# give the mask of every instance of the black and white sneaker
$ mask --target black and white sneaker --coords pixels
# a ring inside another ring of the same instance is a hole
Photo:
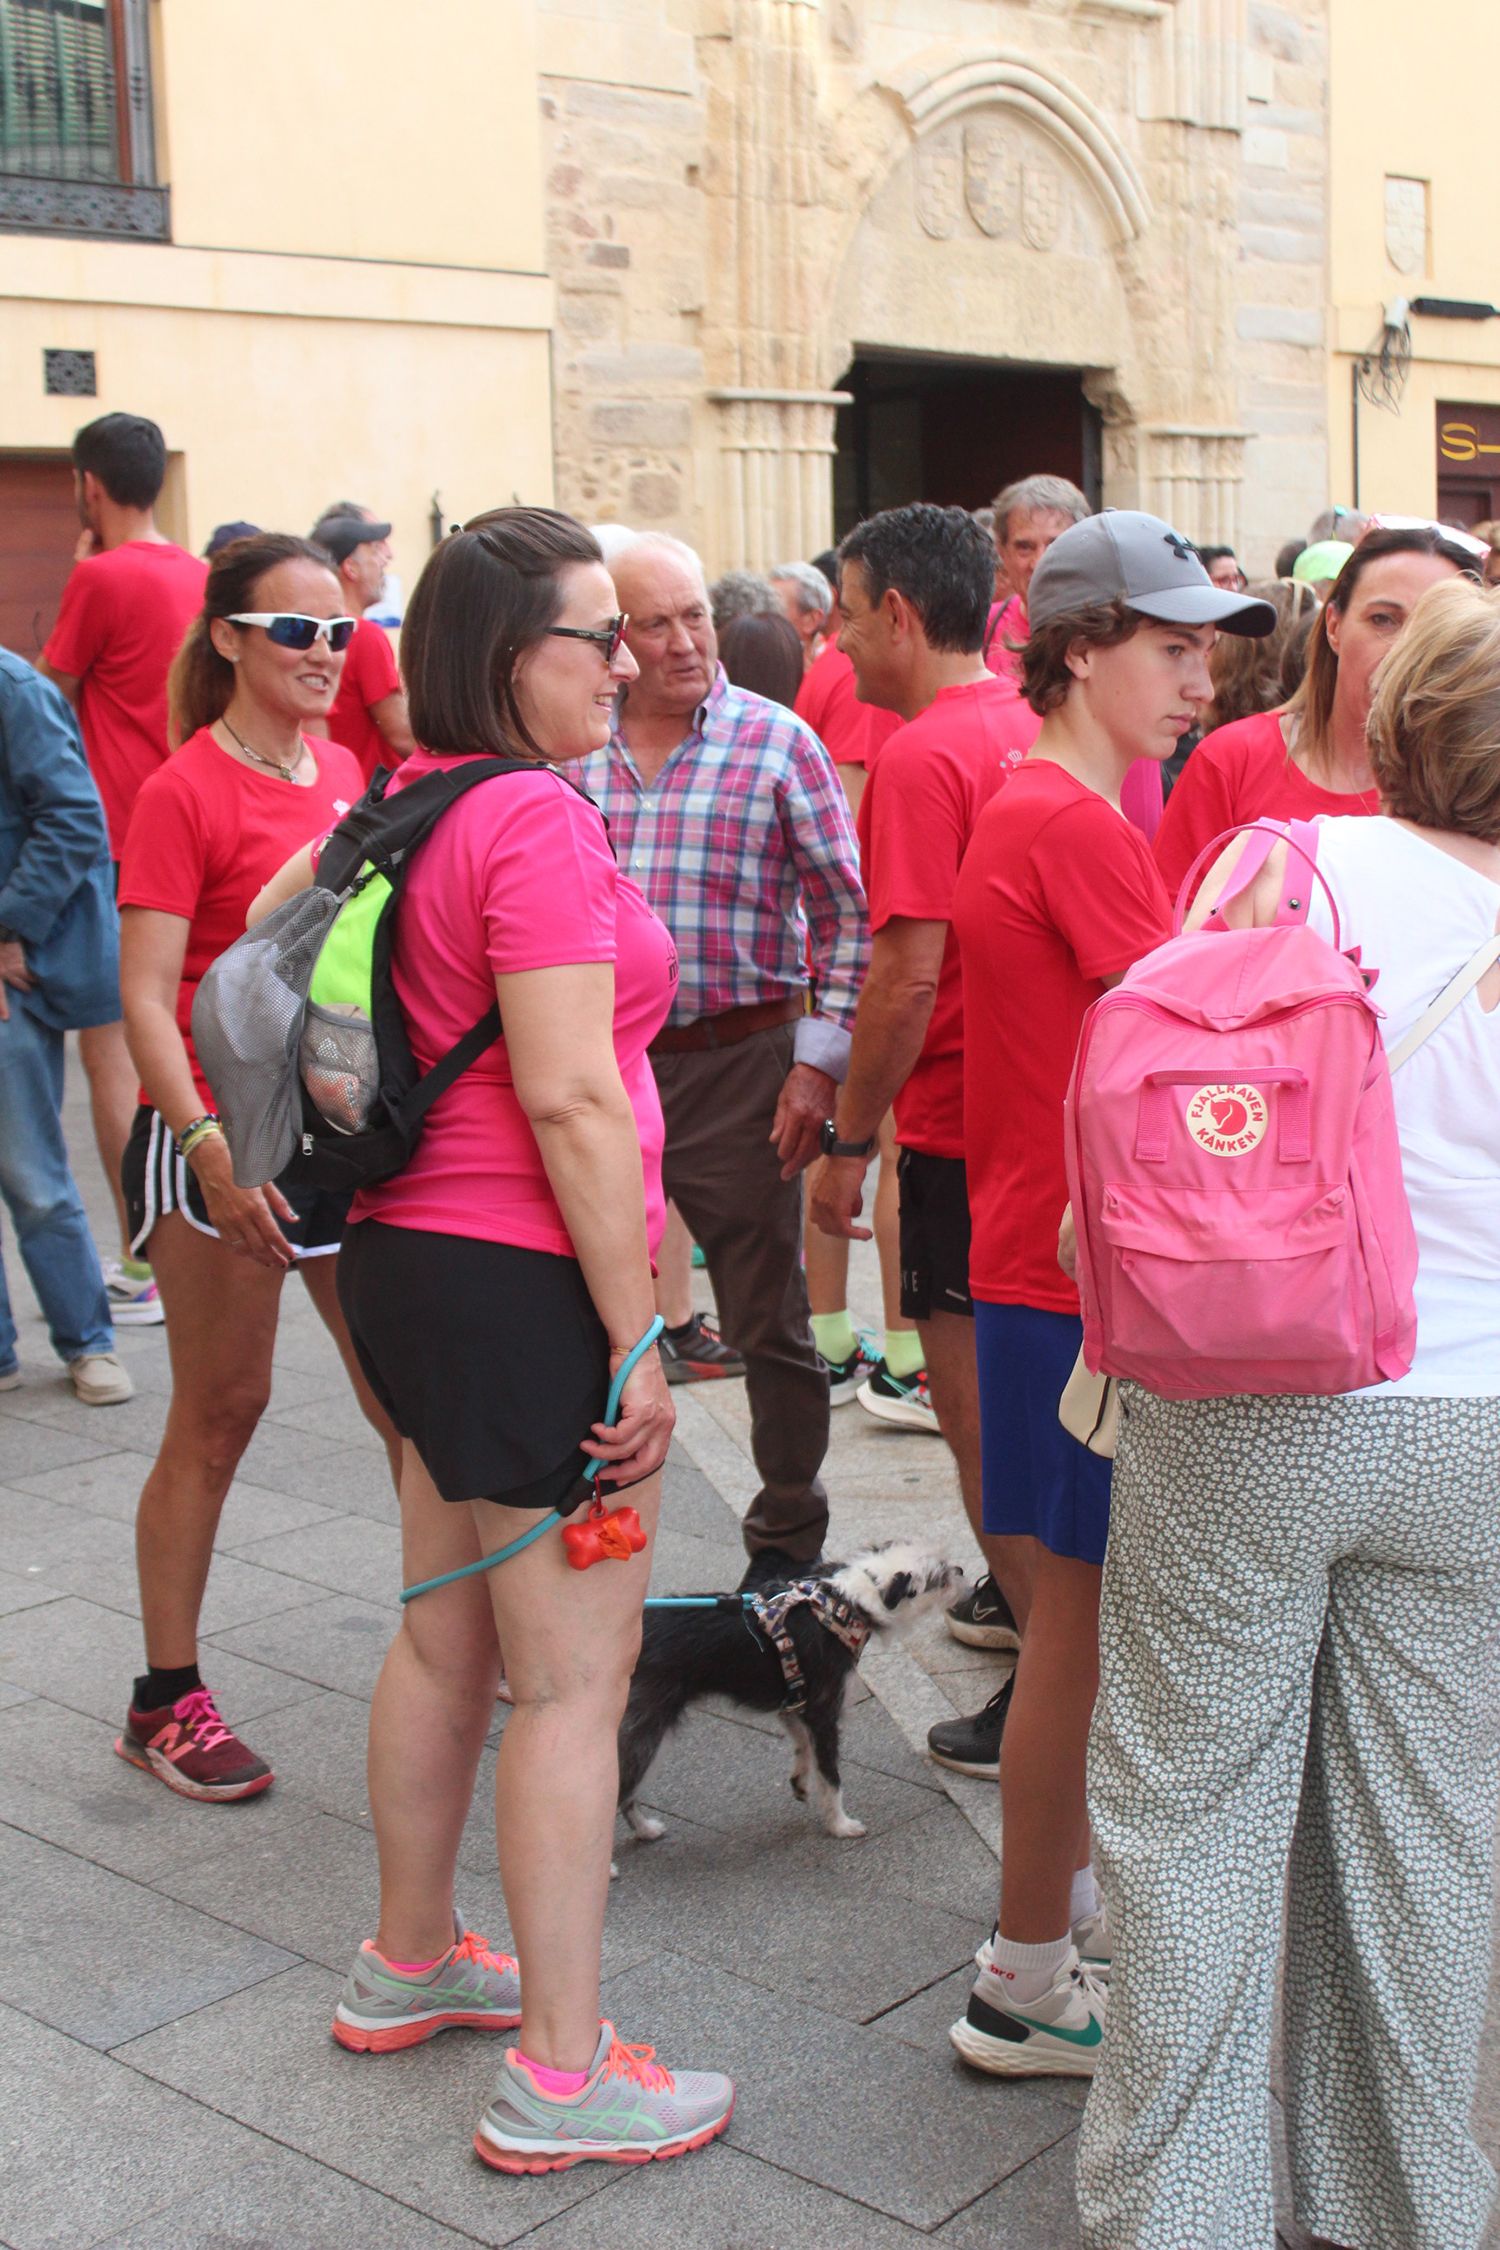
[[[982,1779],[998,1780],[1001,1742],[1013,1688],[1013,1673],[979,1712],[970,1717],[940,1722],[928,1731],[928,1752],[933,1761],[947,1768]]]
[[[947,1630],[954,1639],[966,1645],[986,1649],[1017,1651],[1020,1645],[1020,1636],[1012,1613],[992,1574],[986,1572],[946,1613]]]
[[[705,1316],[694,1314],[681,1328],[664,1330],[657,1345],[668,1384],[682,1384],[714,1379],[742,1377],[746,1372],[744,1360],[720,1335],[715,1324]]]
[[[883,1366],[882,1359],[868,1348],[870,1339],[861,1332],[857,1336],[854,1352],[846,1359],[836,1363],[822,1358],[822,1365],[828,1377],[830,1405],[836,1407],[853,1401],[862,1384]]]

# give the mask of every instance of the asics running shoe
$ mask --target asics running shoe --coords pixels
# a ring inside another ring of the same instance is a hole
[[[932,1403],[926,1373],[922,1370],[909,1379],[895,1378],[882,1360],[856,1392],[857,1402],[872,1416],[895,1426],[940,1435],[937,1417]]]
[[[445,2028],[458,2027],[510,2032],[521,2022],[520,1970],[514,1958],[493,1951],[480,1934],[465,1930],[456,1944],[427,1970],[409,1974],[388,1963],[369,1940],[363,1943],[341,1991],[331,2029],[333,2038],[350,2051],[383,2053],[420,2044]]]
[[[199,1686],[168,1707],[144,1712],[130,1705],[124,1732],[115,1742],[116,1752],[127,1762],[153,1774],[176,1792],[199,1801],[233,1801],[261,1793],[272,1785],[273,1771],[224,1724],[209,1690]]]
[[[1047,1991],[1023,2006],[1011,1998],[1007,1980],[991,1966],[982,1969],[971,1992],[965,2014],[950,2028],[950,2040],[963,2060],[976,2069],[999,2076],[1093,2076],[1103,2035],[1108,1993],[1102,1981],[1082,1968],[1072,1948]]]
[[[122,1261],[117,1259],[105,1261],[103,1267],[111,1322],[115,1327],[160,1324],[164,1319],[164,1309],[154,1279],[148,1269],[142,1278],[126,1274]]]
[[[1112,1942],[1104,1909],[1100,1907],[1096,1912],[1073,1922],[1070,1935],[1082,1968],[1102,1983],[1109,1984],[1112,1967]],[[985,1940],[974,1956],[977,1967],[983,1970],[993,1967],[994,1943],[999,1934],[997,1924],[989,1939]]]
[[[652,2047],[625,2045],[605,2020],[586,2082],[576,2095],[555,2097],[545,2093],[514,2049],[508,2050],[491,2100],[479,2122],[474,2145],[479,2156],[493,2168],[512,2173],[540,2173],[563,2169],[589,2159],[634,2165],[681,2155],[706,2144],[725,2129],[733,2112],[736,2091],[729,2078],[714,2072],[670,2072],[655,2061]]]

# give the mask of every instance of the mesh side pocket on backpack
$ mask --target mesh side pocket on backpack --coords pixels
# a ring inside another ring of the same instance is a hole
[[[340,1133],[353,1134],[366,1129],[381,1085],[375,1030],[369,1018],[352,1006],[327,1006],[308,1000],[297,1050],[301,1079],[311,1101],[328,1124]]]
[[[337,895],[314,887],[287,901],[210,965],[195,996],[192,1017],[194,1043],[227,1133],[237,1184],[256,1187],[276,1178],[290,1161],[299,1144],[303,1119],[297,1054],[307,991],[313,966],[339,902]]]

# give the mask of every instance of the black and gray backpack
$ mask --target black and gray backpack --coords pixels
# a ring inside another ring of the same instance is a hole
[[[526,760],[489,756],[425,775],[387,797],[384,772],[326,839],[312,886],[275,909],[213,962],[199,984],[192,1010],[193,1039],[223,1122],[238,1185],[259,1187],[271,1181],[344,1193],[385,1180],[410,1161],[430,1107],[501,1034],[500,1013],[495,1003],[425,1075],[417,1066],[390,971],[395,916],[412,855],[450,804],[486,780],[536,768]]]

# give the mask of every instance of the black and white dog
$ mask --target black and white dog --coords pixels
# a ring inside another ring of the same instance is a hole
[[[867,1831],[843,1809],[838,1752],[841,1716],[864,1645],[872,1633],[887,1633],[952,1600],[964,1577],[961,1568],[909,1543],[893,1541],[876,1547],[842,1566],[824,1566],[809,1580],[773,1581],[748,1604],[727,1595],[715,1609],[647,1609],[642,1646],[620,1735],[620,1808],[637,1839],[654,1840],[663,1833],[662,1821],[638,1809],[636,1799],[664,1738],[692,1703],[713,1693],[753,1709],[777,1712],[795,1747],[791,1785],[798,1798],[811,1796],[830,1835],[857,1839]]]

